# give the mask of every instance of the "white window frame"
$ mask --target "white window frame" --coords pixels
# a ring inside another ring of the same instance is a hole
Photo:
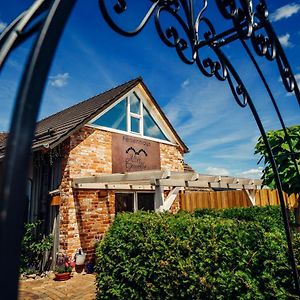
[[[143,102],[136,92],[132,92],[127,98],[127,107],[128,105],[127,112],[127,118],[128,132],[130,132],[132,134],[136,134],[142,136],[144,136],[143,125]],[[139,101],[139,108],[140,114],[135,113],[131,112],[131,98],[135,93],[135,97],[137,97]],[[139,132],[132,131],[131,128],[131,118],[135,118],[139,120]]]
[[[140,211],[138,209],[138,194],[148,193],[149,194],[153,194],[154,210],[152,211],[155,211],[155,192],[151,191],[126,191],[122,190],[120,191],[116,191],[115,194],[133,194],[133,206],[134,212]]]
[[[152,114],[153,110],[138,90],[139,89],[134,89],[126,94],[112,105],[108,107],[90,121],[90,123],[85,125],[91,127],[122,134],[126,134],[130,136],[138,136],[144,139],[151,140],[157,142],[175,146],[178,144],[171,138],[170,134],[167,134],[166,130],[159,125],[160,123],[154,115]],[[109,127],[92,124],[95,121],[107,112],[124,100],[126,101],[126,110],[127,126],[127,130],[125,131]],[[143,105],[145,106],[151,116],[165,136],[169,140],[164,140],[157,138],[146,136],[144,135],[143,120]],[[130,113],[130,97],[134,92],[140,101],[140,114]],[[131,129],[131,116],[135,117],[140,119],[140,133],[132,132]]]

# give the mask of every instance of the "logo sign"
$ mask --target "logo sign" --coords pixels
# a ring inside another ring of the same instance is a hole
[[[160,152],[159,143],[136,137],[114,133],[112,135],[112,173],[121,173],[137,171],[150,170],[160,170]]]

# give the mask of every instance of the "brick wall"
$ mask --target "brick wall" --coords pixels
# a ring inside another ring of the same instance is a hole
[[[70,137],[70,149],[69,160],[68,162],[70,166],[70,176],[73,178],[77,177],[90,176],[99,174],[104,173],[112,173],[112,164],[111,133],[106,131],[96,129],[88,127],[83,127],[78,131]]]
[[[160,146],[161,170],[168,170],[182,172],[184,171],[183,164],[183,156],[181,152],[179,151],[178,147],[161,143]]]
[[[102,173],[112,173],[112,136],[110,132],[88,127],[83,127],[74,134],[69,137],[64,143],[63,169],[63,175],[61,185],[60,227],[60,248],[65,250],[69,256],[73,256],[76,250],[81,247],[91,256],[93,252],[94,243],[107,229],[111,223],[114,217],[114,195],[111,191],[106,197],[101,196],[104,191],[90,190],[74,190],[72,187],[72,178],[98,175]],[[183,171],[182,155],[178,148],[172,145],[160,144],[161,169],[164,170],[168,169],[174,171]],[[176,211],[178,207],[176,200],[171,210]]]
[[[104,234],[112,223],[114,219],[115,213],[115,200],[114,193],[111,191],[79,190],[74,193],[74,200],[76,212],[77,223],[80,243],[83,250],[87,255],[87,259],[92,259],[94,256],[94,248],[97,241],[101,240]],[[79,245],[72,245],[75,246]]]
[[[111,173],[112,168],[111,155],[111,134],[108,132],[87,127],[83,127],[70,137],[64,144],[64,154],[62,166],[63,168],[63,173],[61,187],[60,227],[60,248],[65,250],[69,256],[73,256],[77,249],[83,247],[81,233],[82,235],[82,229],[79,225],[78,202],[75,197],[76,193],[72,188],[72,178],[95,175],[103,173]],[[90,217],[88,212],[81,211],[81,219],[84,220]],[[82,196],[78,198],[82,200]]]

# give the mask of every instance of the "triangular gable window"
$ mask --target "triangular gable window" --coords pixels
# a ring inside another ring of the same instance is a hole
[[[146,108],[143,105],[143,121],[144,135],[147,136],[163,140],[167,140],[166,136],[164,134],[152,117]]]
[[[149,111],[144,104],[142,100],[138,97],[135,92],[129,96],[122,100],[101,116],[92,122],[93,125],[96,125],[128,132],[130,133],[148,137],[161,140],[169,141],[157,123],[151,115]]]
[[[126,108],[126,99],[124,99],[107,112],[92,123],[92,124],[120,130],[125,131],[127,131],[127,127]]]

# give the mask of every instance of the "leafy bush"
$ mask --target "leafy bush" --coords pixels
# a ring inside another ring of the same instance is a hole
[[[276,229],[283,230],[283,221],[280,206],[266,206],[262,207],[254,206],[253,207],[241,208],[233,208],[220,210],[212,209],[200,209],[195,211],[194,214],[197,217],[202,217],[206,215],[222,217],[222,218],[239,220],[242,221],[248,221],[257,222],[264,227],[265,230],[272,230]],[[293,223],[294,216],[290,211],[291,220]]]
[[[52,235],[44,236],[40,233],[38,229],[42,222],[38,221],[34,223],[29,223],[25,224],[25,230],[22,241],[21,250],[21,256],[20,273],[35,273],[40,271],[41,265],[43,258],[44,253],[52,248],[53,240]]]
[[[291,155],[286,155],[291,153],[291,151],[295,153],[299,153],[300,149],[300,125],[296,125],[286,128],[286,129],[289,136],[292,149],[290,149],[289,143],[288,143],[283,130],[271,130],[266,133],[270,146],[275,157],[279,175],[282,182],[282,190],[289,194],[296,194],[300,194],[300,186],[297,169],[300,169],[300,157],[296,155],[293,160]],[[267,149],[262,137],[260,137],[255,147],[255,154],[260,154],[264,159],[264,165],[262,180],[263,178],[263,184],[268,186],[273,189],[276,188],[275,178],[273,172]]]
[[[122,213],[117,216],[114,223],[96,250],[97,261],[96,266],[97,277],[98,299],[253,299],[285,299],[292,297],[293,283],[290,267],[287,260],[287,249],[284,233],[279,223],[274,222],[275,226],[271,227],[271,221],[266,222],[268,228],[258,222],[260,209],[254,210],[248,209],[244,210],[209,211],[192,214],[182,212],[175,215],[139,212],[135,213]],[[262,215],[269,210],[270,214],[277,215],[278,208],[261,209]],[[296,238],[295,243],[297,249],[300,245],[300,239]],[[298,251],[296,255],[300,259]]]

